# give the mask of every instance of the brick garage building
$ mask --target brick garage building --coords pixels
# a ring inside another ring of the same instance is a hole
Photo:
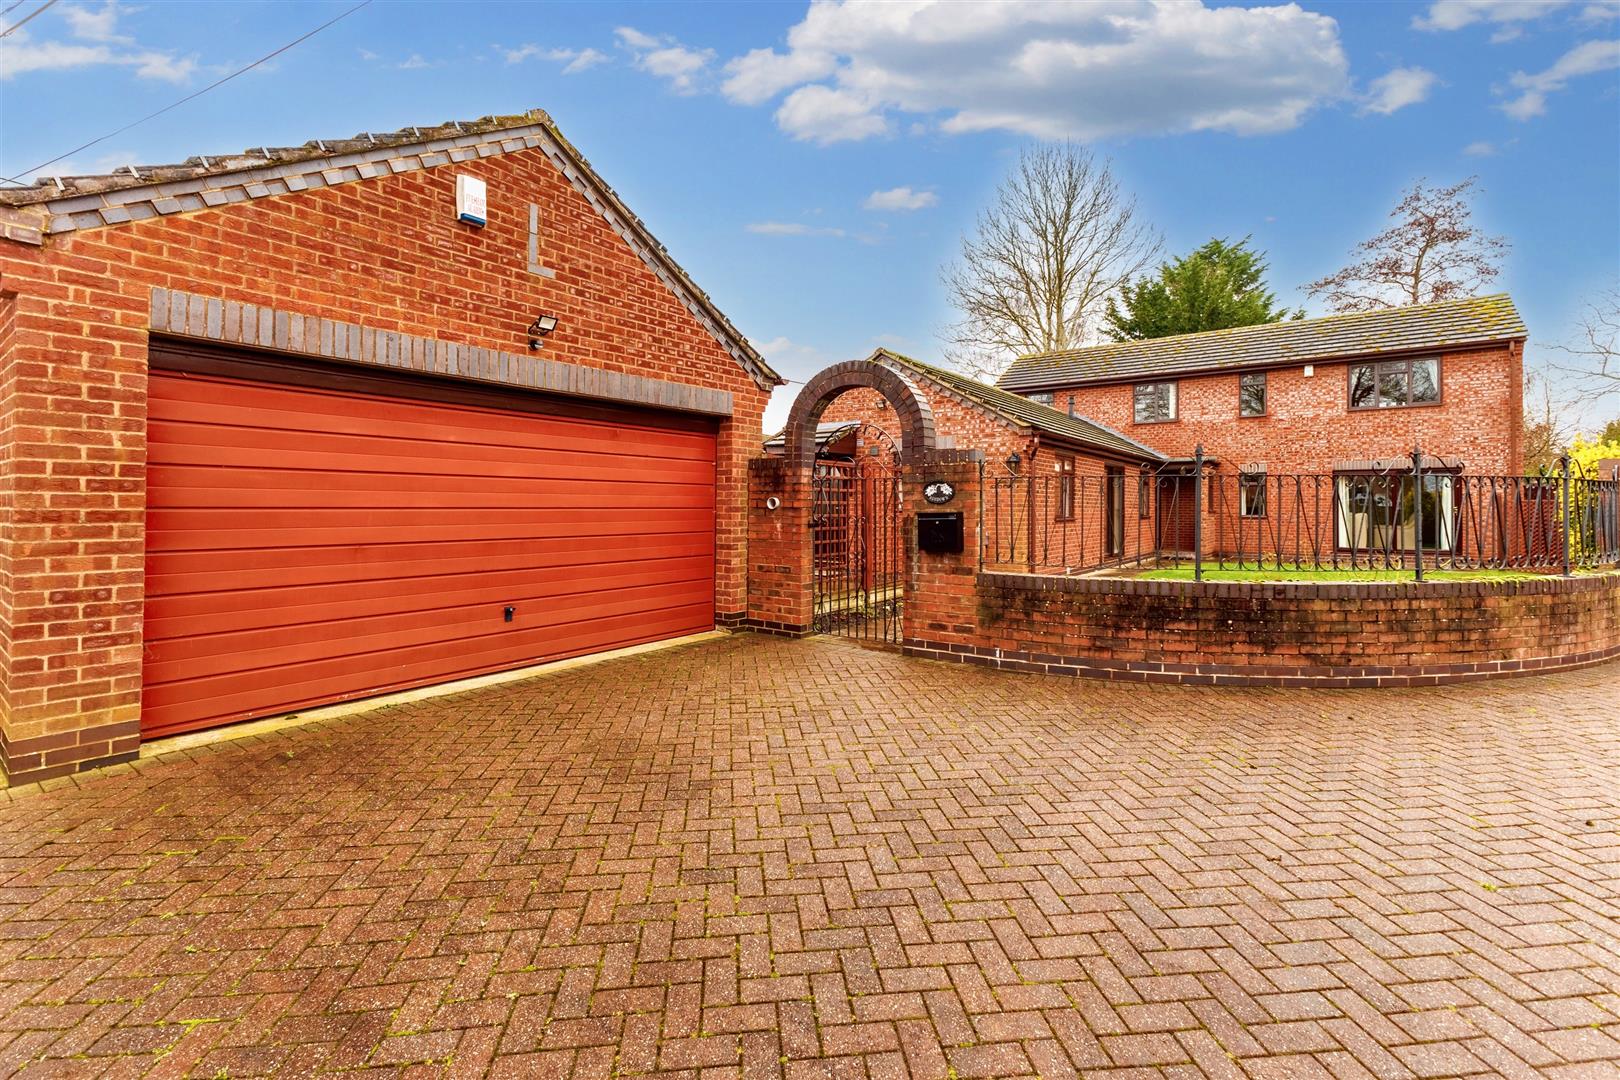
[[[131,757],[147,737],[691,632],[738,619],[745,606],[745,480],[769,390],[781,381],[542,113],[533,113],[46,183],[0,195],[0,760],[13,782],[42,779]]]
[[[985,459],[985,556],[988,563],[1044,569],[1065,569],[1133,558],[1153,548],[1152,508],[1155,478],[1166,458],[1153,448],[1089,418],[1065,412],[935,366],[880,348],[868,360],[902,371],[931,408],[937,449],[981,450]],[[824,434],[835,434],[840,423],[880,430],[897,443],[903,442],[893,410],[877,390],[856,389],[836,397],[820,417]],[[868,452],[857,435],[843,437],[855,454]],[[826,448],[835,453],[843,448],[836,441]]]

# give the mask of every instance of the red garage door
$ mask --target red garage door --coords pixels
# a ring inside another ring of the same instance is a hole
[[[528,396],[492,397],[493,405],[368,393],[313,386],[154,370],[150,398],[143,735],[161,735],[706,630],[713,625],[716,456],[713,424],[680,416],[623,414],[540,405]]]

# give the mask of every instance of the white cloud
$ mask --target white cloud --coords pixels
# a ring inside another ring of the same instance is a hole
[[[1478,157],[1486,157],[1495,156],[1498,152],[1497,146],[1489,141],[1476,141],[1468,144],[1462,148],[1462,153],[1467,156]]]
[[[110,65],[131,68],[139,78],[181,83],[188,81],[199,65],[195,57],[182,57],[170,52],[133,47],[135,39],[118,31],[118,19],[130,9],[111,0],[96,10],[79,5],[68,5],[58,8],[69,34],[77,41],[35,40],[29,33],[40,26],[38,22],[0,39],[0,82],[31,72],[64,71]]]
[[[881,191],[875,191],[862,203],[867,210],[893,211],[914,211],[937,205],[938,197],[933,191],[915,190],[907,185]]]
[[[666,80],[673,91],[683,95],[695,94],[702,88],[700,84],[715,56],[713,49],[694,49],[686,47],[672,37],[655,37],[630,27],[618,27],[615,32],[621,46],[632,52],[634,66],[638,69]]]
[[[0,80],[6,80],[22,74],[38,71],[67,70],[112,63],[112,51],[106,47],[74,44],[62,42],[31,42],[26,30],[18,30],[9,37],[0,40]]]
[[[776,111],[775,118],[779,127],[797,139],[818,142],[824,145],[841,141],[857,141],[871,136],[887,133],[888,124],[884,117],[876,112],[869,100],[856,93],[819,84],[810,84],[793,91]]]
[[[68,23],[70,32],[74,37],[84,40],[111,43],[129,43],[132,39],[117,32],[117,22],[124,9],[114,0],[109,0],[99,10],[93,11],[81,5],[66,5],[59,10]]]
[[[405,60],[396,65],[400,70],[421,70],[439,66],[439,62],[430,62],[417,53],[413,53]]]
[[[1513,119],[1526,120],[1545,113],[1547,95],[1564,89],[1570,79],[1620,67],[1620,39],[1584,42],[1568,51],[1546,70],[1538,73],[1515,72],[1510,78],[1511,85],[1521,93],[1501,107]]]
[[[745,230],[753,234],[775,236],[818,236],[841,237],[845,236],[845,231],[839,228],[810,226],[810,224],[768,221],[748,224]]]
[[[706,67],[714,55],[712,50],[692,50],[676,45],[652,51],[637,58],[637,66],[649,73],[666,79],[677,93],[690,94],[697,92],[696,78]]]
[[[1312,108],[1347,93],[1347,64],[1334,20],[1291,5],[1207,8],[1202,2],[1152,3],[1141,0],[1096,0],[1090,3],[1015,3],[912,0],[881,2],[816,2],[789,33],[787,51],[755,50],[728,63],[726,91],[733,101],[753,103],[788,94],[776,113],[777,125],[796,138],[824,143],[867,138],[918,124],[952,133],[999,130],[1042,137],[1094,138],[1118,135],[1214,130],[1247,135],[1289,130]]]
[[[1402,108],[1424,101],[1439,80],[1437,75],[1431,71],[1417,67],[1404,67],[1394,69],[1371,82],[1360,109],[1362,113],[1390,114]]]
[[[1415,28],[1434,31],[1453,31],[1481,22],[1500,24],[1521,23],[1539,18],[1568,5],[1572,0],[1434,0],[1426,14],[1414,16],[1412,24]],[[1499,30],[1493,41],[1509,40],[1518,33],[1512,30],[1506,37]]]
[[[562,70],[564,74],[570,75],[579,73],[597,65],[609,62],[610,58],[607,54],[593,48],[584,48],[568,59]]]
[[[177,57],[170,54],[149,51],[134,54],[122,61],[134,65],[136,73],[139,77],[178,83],[187,83],[198,66],[195,57]]]
[[[516,49],[499,48],[507,63],[514,64],[537,58],[563,64],[562,73],[566,75],[577,74],[597,65],[608,62],[610,58],[607,54],[593,48],[579,49],[552,47],[544,47],[532,44],[526,44]]]
[[[624,26],[616,29],[615,34],[623,45],[628,48],[646,51],[656,48],[661,44],[660,39],[639,31],[632,27]]]
[[[759,105],[790,87],[830,75],[836,69],[836,61],[832,54],[812,51],[781,54],[769,49],[756,49],[727,63],[724,68],[728,76],[722,86],[722,91],[729,100],[743,105]]]
[[[756,347],[771,365],[780,371],[791,371],[796,374],[811,374],[834,361],[822,348],[793,341],[785,336],[779,336],[770,340],[758,343]]]

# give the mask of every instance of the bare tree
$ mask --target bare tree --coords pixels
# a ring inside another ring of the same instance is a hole
[[[1071,348],[1093,339],[1108,299],[1142,272],[1160,250],[1158,238],[1141,219],[1135,200],[1122,192],[1108,161],[1099,162],[1088,149],[1068,142],[1027,147],[990,206],[980,213],[973,236],[964,236],[959,260],[943,272],[944,285],[962,317],[950,332],[952,362],[979,377],[993,377],[1018,355]]]
[[[1611,289],[1589,303],[1578,323],[1577,340],[1571,344],[1554,345],[1553,348],[1570,358],[1567,362],[1550,365],[1569,376],[1579,391],[1588,398],[1603,397],[1620,394],[1620,289]]]
[[[1499,264],[1511,247],[1505,238],[1487,235],[1471,221],[1476,176],[1445,188],[1428,188],[1420,178],[1389,215],[1397,224],[1353,248],[1354,263],[1306,286],[1309,296],[1324,296],[1332,311],[1357,312],[1471,296],[1499,274]]]
[[[1532,475],[1547,475],[1555,470],[1570,441],[1572,433],[1565,421],[1568,411],[1566,404],[1553,398],[1551,381],[1545,373],[1527,372],[1525,379],[1525,399],[1523,425],[1523,466],[1525,473]]]

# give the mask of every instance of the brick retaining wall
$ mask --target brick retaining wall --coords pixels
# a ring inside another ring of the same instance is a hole
[[[1267,585],[982,573],[977,575],[968,610],[965,591],[930,598],[908,623],[905,649],[912,655],[1026,671],[1141,681],[1347,687],[1426,685],[1576,667],[1620,656],[1620,574],[1507,582],[1297,583]]]

